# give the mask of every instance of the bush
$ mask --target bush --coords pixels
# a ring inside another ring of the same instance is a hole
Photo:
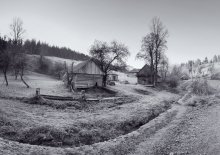
[[[208,95],[212,94],[213,90],[212,92],[212,89],[208,84],[207,80],[202,80],[198,79],[194,81],[193,81],[191,85],[191,91],[193,94],[200,95]]]
[[[211,96],[204,96],[200,97],[202,96],[193,95],[186,103],[186,105],[194,107],[207,105],[209,106],[214,104],[218,102],[218,101],[215,97]]]
[[[178,86],[179,82],[179,78],[175,76],[172,77],[171,76],[167,82],[169,86],[169,87],[174,88],[176,88]]]
[[[216,73],[214,74],[211,75],[211,80],[220,80],[220,73]]]

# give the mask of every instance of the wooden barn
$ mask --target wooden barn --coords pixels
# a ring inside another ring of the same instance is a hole
[[[73,80],[72,81],[72,85],[74,89],[81,88],[87,88],[95,86],[102,86],[103,80],[103,73],[99,66],[95,63],[93,59],[91,59],[87,61],[84,61],[80,63],[73,67],[72,75],[71,75]]]
[[[137,79],[138,83],[139,84],[147,85],[151,84],[151,73],[150,66],[146,64],[137,74],[138,81]],[[161,80],[161,77],[158,75],[157,74],[158,82]]]

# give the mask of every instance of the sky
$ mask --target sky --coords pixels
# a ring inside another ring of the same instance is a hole
[[[216,0],[18,0],[0,0],[0,34],[10,36],[10,31],[9,26],[14,17],[22,18],[26,32],[24,36],[25,39],[34,39],[38,40],[62,47],[66,47],[89,55],[89,49],[95,40],[99,40],[109,42],[116,40],[126,45],[131,54],[127,60],[127,64],[136,68],[140,68],[144,65],[144,61],[135,59],[136,54],[140,51],[141,43],[142,38],[150,32],[150,26],[152,18],[156,16],[159,17],[169,32],[166,54],[169,59],[170,64],[178,64],[199,58],[203,60],[206,56],[211,59],[215,54],[220,54],[220,1]]]

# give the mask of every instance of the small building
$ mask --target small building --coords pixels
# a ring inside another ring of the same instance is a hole
[[[110,81],[119,81],[118,74],[114,73],[115,72],[110,72],[108,75],[108,76],[107,80]]]
[[[103,82],[103,73],[99,66],[95,62],[93,59],[89,59],[91,60],[84,61],[80,63],[75,66],[73,66],[73,70],[71,74],[73,80],[72,81],[72,85],[74,89],[81,88],[87,88],[97,86],[102,86]]]
[[[138,83],[138,84],[149,85],[147,84],[152,84],[151,77],[151,71],[150,66],[146,64],[141,70],[140,68],[140,70],[137,74],[137,75],[138,81],[137,79]],[[157,74],[158,82],[161,81],[161,77],[158,75]]]

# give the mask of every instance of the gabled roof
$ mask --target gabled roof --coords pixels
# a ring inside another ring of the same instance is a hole
[[[146,64],[146,65],[143,66],[141,70],[140,68],[140,70],[137,74],[138,77],[142,77],[140,76],[145,77],[147,77],[151,75],[150,66]]]
[[[128,72],[132,73],[137,73],[141,70],[139,69],[132,69],[132,70]]]
[[[103,74],[103,72],[100,68],[100,66],[93,60],[95,59],[90,59],[86,61],[84,61],[74,66],[73,67],[73,73],[82,73],[83,67],[90,63],[91,62],[93,62],[97,67],[97,69],[98,67],[100,71],[98,71],[102,73],[100,74]]]
[[[141,70],[137,73],[137,77],[150,77],[151,75],[151,70],[149,65],[147,64],[145,64],[142,69],[139,69]],[[160,77],[158,74],[157,77]]]
[[[86,60],[88,61],[84,61],[80,63],[75,66],[73,66],[73,72],[76,72],[87,64],[90,60]]]

